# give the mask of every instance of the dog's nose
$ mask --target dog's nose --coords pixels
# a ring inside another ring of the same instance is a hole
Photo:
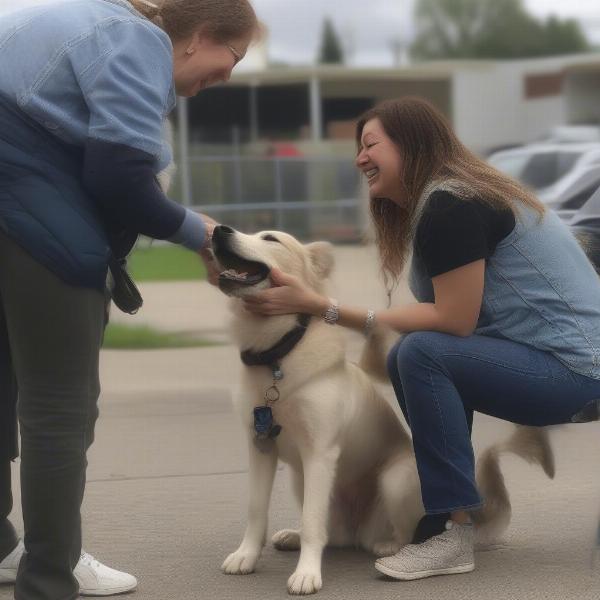
[[[235,233],[234,229],[228,226],[224,225],[217,225],[219,226],[215,227],[215,233],[218,229],[221,234],[226,235],[231,235]]]
[[[225,225],[219,225],[214,228],[213,235],[213,248],[215,249],[225,247],[227,247],[230,240],[235,233],[234,229]]]

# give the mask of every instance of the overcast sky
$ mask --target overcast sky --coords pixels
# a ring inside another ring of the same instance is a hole
[[[331,16],[342,39],[351,65],[393,65],[394,55],[391,48],[393,40],[406,43],[412,37],[412,22],[410,17],[415,0],[251,0],[261,19],[269,29],[269,55],[271,59],[292,63],[307,64],[315,60],[320,39],[322,23],[325,16]],[[600,0],[524,0],[527,7],[533,14],[543,17],[553,14],[563,17],[572,17],[580,22],[590,41],[600,45]],[[0,12],[28,3],[46,0],[0,0]]]
[[[269,50],[270,58],[293,62],[311,62],[317,54],[323,18],[328,15],[333,19],[337,30],[346,45],[353,49],[353,64],[392,64],[394,55],[391,49],[392,40],[410,40],[412,33],[411,15],[415,0],[252,0],[253,4],[270,31]],[[600,0],[525,0],[526,8],[536,16],[545,17],[551,14],[578,19],[591,42],[600,44]]]

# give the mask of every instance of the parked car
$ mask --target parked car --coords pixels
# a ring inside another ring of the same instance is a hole
[[[497,152],[488,157],[489,163],[499,170],[517,179],[534,190],[539,198],[551,208],[557,210],[563,219],[569,220],[600,185],[600,143],[537,143],[513,149]]]
[[[600,186],[575,214],[568,223],[574,233],[581,241],[596,270],[600,273]]]
[[[538,141],[549,143],[573,143],[596,142],[600,143],[600,125],[589,124],[587,125],[562,125],[554,127],[548,132],[549,133]]]

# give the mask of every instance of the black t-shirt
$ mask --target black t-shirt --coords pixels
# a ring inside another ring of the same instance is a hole
[[[415,252],[422,261],[428,276],[432,278],[480,259],[488,259],[494,252],[499,242],[511,233],[516,224],[513,212],[508,209],[497,209],[477,200],[465,200],[447,191],[437,190],[429,198],[418,223],[415,238]]]

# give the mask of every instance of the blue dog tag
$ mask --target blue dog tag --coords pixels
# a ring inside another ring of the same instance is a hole
[[[268,406],[254,407],[254,427],[257,436],[265,438],[268,437],[273,424],[272,409]]]
[[[274,424],[268,434],[269,439],[273,439],[277,437],[281,432],[282,428],[280,425]]]

